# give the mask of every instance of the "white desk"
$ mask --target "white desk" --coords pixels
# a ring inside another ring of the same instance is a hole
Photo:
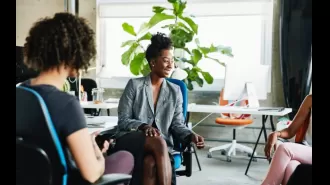
[[[273,111],[258,111],[258,109],[256,108],[246,108],[229,106],[209,105],[193,104],[189,104],[188,107],[188,112],[210,113],[234,113],[243,114],[262,115],[282,116],[292,112],[292,109],[290,108],[286,108],[282,111],[281,112]]]
[[[87,125],[89,133],[92,133],[96,131],[101,131],[110,130],[116,127],[118,122],[118,117],[116,116],[100,116],[90,117],[88,116],[86,117]],[[104,125],[97,125],[101,123],[104,123]]]
[[[273,121],[273,116],[283,116],[288,114],[292,112],[292,108],[286,108],[282,111],[278,112],[279,111],[259,111],[258,109],[254,109],[241,107],[223,106],[215,105],[209,105],[193,104],[189,104],[187,109],[188,113],[195,112],[206,113],[210,113],[200,121],[193,126],[194,128],[208,117],[213,114],[216,113],[220,114],[221,113],[232,113],[245,114],[258,115],[262,115],[262,127],[261,127],[259,135],[254,147],[253,153],[254,155],[257,146],[259,142],[262,132],[264,133],[264,137],[266,142],[267,142],[267,134],[265,125],[268,117],[269,115],[271,126],[273,131],[275,131],[275,127]],[[258,157],[251,155],[245,174],[246,176],[251,163],[251,162],[253,158],[265,158],[263,157]],[[262,110],[262,107],[258,108]]]

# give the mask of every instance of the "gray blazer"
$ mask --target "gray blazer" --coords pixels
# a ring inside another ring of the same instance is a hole
[[[173,148],[173,135],[177,138],[183,141],[186,137],[193,132],[185,126],[184,121],[182,103],[183,103],[182,94],[179,86],[168,81],[164,80],[161,87],[159,96],[156,107],[156,113],[154,110],[152,88],[150,75],[145,77],[130,79],[119,101],[118,114],[118,120],[119,136],[123,135],[128,132],[136,131],[141,124],[147,124],[151,125],[154,121],[166,143],[167,143],[169,151],[171,152]]]

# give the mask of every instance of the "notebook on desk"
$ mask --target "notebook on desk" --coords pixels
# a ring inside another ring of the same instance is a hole
[[[259,110],[257,111],[269,111],[280,112],[284,110],[286,108],[282,107],[262,107],[257,109]]]

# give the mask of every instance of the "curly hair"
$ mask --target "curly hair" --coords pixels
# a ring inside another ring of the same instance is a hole
[[[151,43],[148,47],[146,51],[146,58],[149,64],[150,64],[152,58],[153,59],[157,57],[160,56],[162,50],[167,49],[172,49],[172,42],[170,38],[168,37],[163,33],[156,32],[158,33],[156,34],[154,34],[151,39]]]
[[[56,13],[53,18],[46,17],[36,22],[30,30],[24,45],[24,62],[28,67],[40,72],[41,71],[46,71],[60,66],[64,64],[67,67],[78,70],[82,69],[86,71],[90,65],[90,61],[95,59],[96,51],[94,35],[94,31],[90,28],[85,19],[69,13]]]

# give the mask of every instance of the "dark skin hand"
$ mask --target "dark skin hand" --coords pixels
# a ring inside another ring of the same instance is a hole
[[[159,130],[149,125],[145,125],[147,126],[144,126],[141,130],[145,132],[146,136],[155,137],[153,136],[157,137],[155,136],[160,136],[160,134]]]
[[[159,136],[160,136],[160,134],[159,130],[149,125],[145,125],[141,130],[145,132],[146,136],[154,137]],[[192,142],[195,143],[198,149],[201,149],[205,147],[204,140],[205,139],[201,136],[197,134],[194,134],[194,133],[190,135],[191,139]]]
[[[198,149],[201,149],[205,147],[204,140],[205,139],[201,136],[197,134],[193,134],[195,133],[191,134],[191,138],[193,143],[195,143]]]

